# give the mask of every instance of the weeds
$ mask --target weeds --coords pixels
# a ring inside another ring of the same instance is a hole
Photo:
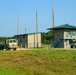
[[[24,51],[25,50],[21,51],[0,51],[0,75],[75,75],[76,73],[76,51],[74,50],[64,50],[56,49],[58,50],[54,49],[50,49],[48,50],[30,50],[26,51],[28,50]]]

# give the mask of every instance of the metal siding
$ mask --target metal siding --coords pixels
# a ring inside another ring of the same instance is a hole
[[[28,47],[34,47],[34,35],[28,35]]]
[[[37,47],[37,34],[30,34],[32,35],[28,35],[28,47]],[[38,34],[38,47],[41,47],[41,34]]]

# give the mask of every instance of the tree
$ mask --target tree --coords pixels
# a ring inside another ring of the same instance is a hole
[[[45,43],[43,44],[51,43],[53,40],[53,31],[51,30],[45,33],[44,31],[42,34],[42,39],[41,37],[42,43]]]
[[[12,37],[0,37],[0,43],[3,42],[5,42],[6,39],[14,38]]]

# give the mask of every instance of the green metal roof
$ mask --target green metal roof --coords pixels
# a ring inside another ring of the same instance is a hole
[[[76,29],[76,26],[74,26],[67,24],[62,24],[64,25],[57,26],[53,28],[48,28],[48,30],[55,29]]]
[[[35,34],[41,34],[41,32],[37,32],[39,33],[32,33],[24,34],[14,35],[17,36],[22,36],[27,35],[25,36]]]
[[[37,34],[41,34],[41,32],[37,32],[39,33],[28,33],[27,35]]]

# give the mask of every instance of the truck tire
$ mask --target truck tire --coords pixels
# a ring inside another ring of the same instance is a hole
[[[16,48],[15,48],[12,50],[16,50]]]
[[[71,48],[73,48],[73,45],[71,45]]]

